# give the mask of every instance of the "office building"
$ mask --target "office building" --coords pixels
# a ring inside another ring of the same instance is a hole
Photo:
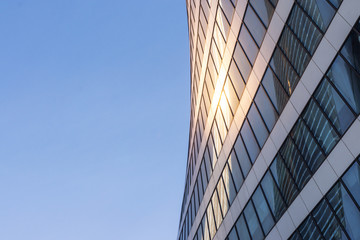
[[[360,239],[360,36],[360,0],[187,0],[190,49],[191,81],[191,108],[188,155],[185,186],[177,240],[271,239]]]

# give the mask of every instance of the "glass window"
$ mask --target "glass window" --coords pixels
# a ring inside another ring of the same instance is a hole
[[[213,208],[214,213],[214,217],[216,224],[217,228],[219,227],[221,223],[223,218],[222,215],[220,204],[217,192],[217,190],[215,189],[211,200]]]
[[[327,195],[329,201],[336,214],[340,220],[346,231],[350,236],[351,239],[360,239],[360,230],[359,226],[360,218],[360,214],[359,210],[355,205],[348,193],[344,188],[342,184],[338,182],[333,188]]]
[[[253,103],[248,113],[248,120],[253,130],[257,140],[260,147],[261,148],[262,148],[269,134],[263,121],[255,105]]]
[[[270,61],[270,65],[272,69],[275,73],[278,78],[285,89],[288,95],[291,95],[297,84],[299,80],[299,77],[295,71],[292,66],[286,58],[278,47],[277,47]]]
[[[225,174],[223,173],[223,179],[221,176],[220,178],[217,185],[217,190],[219,198],[219,201],[222,212],[222,215],[224,218],[227,212],[229,207],[229,203],[225,189],[224,183],[223,180],[224,177],[228,179],[229,180],[228,172],[227,171],[227,176],[224,176]]]
[[[326,79],[324,79],[314,94],[314,96],[318,102],[325,113],[332,123],[341,134],[344,134],[355,117],[351,111],[341,98],[336,91]]]
[[[242,128],[240,132],[243,139],[246,139],[246,141],[244,141],[245,145],[250,157],[252,164],[256,159],[256,158],[258,155],[260,150],[258,145],[256,141],[252,131],[247,120],[245,120],[243,124]]]
[[[230,168],[230,170],[234,179],[235,184],[236,188],[236,192],[238,192],[243,182],[243,177],[241,173],[240,166],[239,168],[238,162],[234,151],[233,149],[228,159],[228,163]]]
[[[275,75],[270,68],[267,68],[263,78],[262,83],[272,102],[278,112],[281,113],[285,106],[288,101],[288,97],[284,90],[279,81]],[[260,89],[259,92],[261,91]]]
[[[235,227],[233,227],[228,237],[228,240],[238,240],[239,239],[237,235]]]
[[[317,240],[322,239],[321,233],[318,230],[314,221],[311,217],[307,217],[305,221],[300,225],[299,229],[300,235],[301,235],[303,239],[308,239]]]
[[[354,164],[347,172],[342,178],[345,184],[354,198],[360,206],[360,168],[358,163],[357,165],[356,161]]]
[[[342,0],[327,0],[330,2],[337,8],[339,8],[339,7],[342,2]]]
[[[227,99],[229,103],[231,110],[231,111],[234,115],[236,111],[239,103],[239,100],[236,93],[232,83],[229,77],[227,77],[224,87],[224,91]]]
[[[356,31],[352,30],[349,35],[349,36],[341,50],[342,55],[346,58],[351,65],[360,73],[360,60],[359,62],[360,56],[360,51],[359,53],[360,45],[360,35]]]
[[[204,160],[206,166],[207,176],[208,181],[207,182],[209,181],[212,173],[212,162],[211,164],[212,160],[210,158],[209,151],[208,147],[207,147],[204,153],[204,158],[205,162]],[[211,139],[211,138],[212,137],[208,138]]]
[[[312,56],[313,55],[322,38],[322,34],[321,33],[315,25],[308,17],[298,6],[299,5],[294,5],[294,7],[291,14],[289,18],[288,25],[297,37],[297,38],[309,52]],[[310,2],[308,5],[311,4]],[[303,0],[302,3],[304,2]]]
[[[267,235],[274,224],[274,221],[272,217],[269,209],[261,189],[262,188],[258,187],[254,194],[252,198],[254,204],[254,208],[255,208],[258,215],[265,234],[266,235]]]
[[[274,216],[276,221],[278,221],[286,209],[286,207],[281,195],[269,171],[268,171],[261,182],[261,186],[264,192],[266,198],[269,204],[269,206]]]
[[[270,131],[272,130],[278,118],[276,111],[270,101],[262,86],[260,85],[257,93],[255,97],[255,101],[256,105],[257,106],[262,117],[263,118],[268,129]]]
[[[235,61],[232,61],[229,68],[229,75],[231,80],[233,84],[238,97],[239,99],[242,95],[243,91],[245,87],[245,84],[243,79],[241,76],[237,66],[236,67]]]
[[[312,172],[313,173],[317,172],[316,171],[322,163],[324,161],[325,157],[312,135],[304,123],[301,119],[299,119],[290,133],[298,149]]]
[[[234,7],[230,0],[220,0],[219,3],[219,4],[223,10],[225,14],[227,19],[228,19],[229,23],[231,23],[233,14],[234,12]]]
[[[278,154],[273,161],[273,162],[270,167],[272,173],[275,181],[277,184],[287,204],[290,205],[298,194],[298,190],[285,165],[282,159]]]
[[[239,44],[237,44],[234,51],[234,59],[237,65],[244,80],[247,82],[249,76],[251,71],[252,67],[247,59],[245,54],[244,54],[243,50]]]
[[[236,196],[237,191],[236,191],[234,183],[232,177],[233,174],[230,173],[229,166],[230,164],[234,168],[233,162],[235,162],[235,160],[232,161],[227,163],[224,170],[223,175],[223,179],[225,187],[230,204],[231,205]],[[240,171],[239,168],[238,171]],[[237,163],[236,164],[237,166]]]
[[[244,50],[251,63],[252,66],[254,63],[259,50],[253,39],[250,34],[245,25],[243,25],[240,31],[239,38],[240,43]]]
[[[288,27],[285,27],[279,41],[279,45],[282,50],[289,60],[295,69],[295,70],[298,74],[300,77],[302,75],[310,60],[310,58],[309,54],[308,54],[294,34],[292,33]]]
[[[258,240],[263,239],[263,233],[259,224],[259,222],[255,212],[251,201],[250,201],[245,208],[244,212],[245,218],[248,224],[250,234],[252,238],[253,239],[255,240],[260,239]]]
[[[256,15],[253,9],[249,4],[248,6],[245,15],[244,21],[249,30],[251,34],[254,38],[258,46],[260,46],[263,40],[265,33],[265,28],[259,19]]]
[[[204,160],[201,165],[201,170],[200,175],[201,173],[202,183],[203,187],[202,188],[200,186],[199,190],[201,189],[200,194],[201,192],[200,197],[201,199],[202,197],[202,196],[207,186],[208,180],[207,178],[205,165]]]
[[[301,1],[297,1],[305,10],[307,13],[323,32],[325,32],[333,17],[335,13],[335,10],[330,6],[326,0],[303,0]]]
[[[250,2],[253,7],[260,17],[265,26],[268,27],[273,13],[274,9],[270,2],[267,0],[250,0]]]
[[[313,215],[316,222],[321,231],[325,238],[326,239],[347,239],[346,236],[342,237],[344,234],[341,229],[340,225],[337,221],[335,217],[329,206],[324,199],[318,205],[313,211]]]
[[[212,204],[210,200],[208,207],[207,206],[207,211],[208,223],[210,234],[210,235],[211,240],[214,236],[216,232],[216,227],[213,213]]]
[[[210,240],[210,235],[209,226],[207,218],[207,214],[206,211],[203,217],[202,222],[203,230],[204,240]]]
[[[283,157],[285,163],[294,179],[299,189],[302,189],[311,177],[311,174],[306,165],[303,159],[292,140],[289,138],[287,138],[284,143],[282,147],[280,149],[281,156]]]
[[[358,74],[345,62],[341,56],[338,56],[328,72],[327,75],[347,101],[356,113],[360,115],[360,78]]]
[[[331,125],[322,112],[317,104],[311,99],[309,104],[306,108],[302,115],[307,125],[315,137],[326,154],[329,154],[330,152],[339,140],[339,137]]]
[[[244,219],[243,213],[237,221],[235,225],[238,233],[241,240],[250,240],[250,238],[246,223]]]
[[[242,172],[244,177],[246,177],[251,167],[252,166],[246,150],[241,137],[242,136],[238,135],[237,139],[234,145],[235,152],[240,164]]]

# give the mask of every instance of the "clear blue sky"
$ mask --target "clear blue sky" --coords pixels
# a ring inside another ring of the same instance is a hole
[[[189,114],[189,52],[185,0],[145,0],[141,1],[109,0],[0,0],[0,240],[114,240],[143,239],[167,240],[176,238],[183,190],[188,140]]]

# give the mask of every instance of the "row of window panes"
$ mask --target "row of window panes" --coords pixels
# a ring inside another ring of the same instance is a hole
[[[264,85],[271,94],[265,92],[261,85],[259,89],[254,102],[249,111],[248,118],[250,125],[247,122],[244,123],[245,129],[251,129],[249,128],[252,124],[255,134],[256,138],[252,135],[248,135],[248,139],[249,139],[246,143],[246,147],[251,159],[255,160],[257,155],[265,141],[269,133],[272,129],[278,117],[277,110],[281,113],[289,97],[283,94],[280,96],[276,96],[276,92],[272,91],[279,88],[273,88],[280,86],[279,90],[284,93],[283,87],[282,89],[279,84],[280,83],[273,80],[277,79],[272,70],[268,69],[265,75],[264,80]],[[295,5],[292,13],[289,18],[291,20],[292,15],[296,13],[294,9],[297,9],[298,5]],[[269,97],[272,98],[273,104],[277,104],[274,107],[269,101]],[[316,46],[312,49],[316,49],[318,43],[315,42]],[[251,131],[245,131],[243,132],[254,133]],[[291,94],[290,90],[287,94]],[[266,116],[265,118],[261,116]],[[261,114],[260,116],[259,111]]]
[[[325,239],[360,239],[360,172],[359,157],[353,164],[333,186],[312,211],[311,213],[294,232],[289,240]]]
[[[222,59],[222,55],[219,51],[218,47],[215,42],[214,37],[218,39],[220,36],[223,40],[223,47],[225,47],[225,41],[222,35],[221,36],[217,35],[220,34],[214,30],[211,47],[210,49],[209,60],[206,73],[205,79],[205,83],[207,88],[203,88],[203,93],[207,91],[205,94],[210,97],[208,102],[210,102],[214,91],[215,83],[216,85],[217,76],[220,66]],[[194,141],[193,146],[194,152],[192,156],[197,156],[199,148],[199,144],[201,143],[201,139],[200,132],[203,132],[205,126],[204,119],[200,119],[203,121],[201,122],[198,120],[195,132],[196,141]],[[190,165],[194,165],[196,163],[196,159],[197,158],[193,157]],[[194,111],[196,104],[192,99],[192,112]],[[223,13],[221,9],[220,4],[217,11]],[[223,18],[221,14],[217,14],[221,20]],[[214,29],[218,29],[218,25],[216,22]],[[199,56],[197,59],[201,65],[201,59]],[[192,94],[192,98],[194,99],[196,98],[196,94]],[[209,110],[209,107],[206,111],[206,117]],[[201,123],[201,129],[198,127]],[[234,11],[235,6],[232,6]],[[223,3],[226,0],[222,0]],[[198,69],[198,67],[195,68]],[[199,76],[199,74],[196,75]],[[210,84],[211,81],[211,86]]]
[[[214,135],[216,140],[214,146],[216,148],[213,150],[219,152],[222,146],[222,143],[224,140],[233,117],[233,115],[239,102],[240,97],[244,88],[245,84],[237,66],[233,61],[230,68],[231,68],[229,75],[225,83],[223,92],[222,92],[220,100],[220,105],[221,110],[218,109],[217,112],[212,129],[213,137]],[[250,15],[254,13],[254,9],[261,10],[262,7],[267,7],[267,11],[271,15],[267,16],[268,22],[272,16],[275,7],[271,4],[277,4],[277,1],[273,1],[271,3],[265,0],[261,4],[253,2],[255,9],[251,4],[250,9],[252,11],[248,10]],[[244,36],[250,36],[252,40],[252,36],[249,32],[243,34],[247,29],[240,31],[239,38],[238,46],[245,46],[243,41]],[[234,52],[234,60],[239,62],[243,55],[239,55]],[[237,79],[237,80],[230,84],[230,78]],[[228,32],[221,32],[223,38],[223,34],[227,37]],[[227,18],[228,17],[223,15],[221,19]],[[219,7],[218,11],[224,12]],[[240,45],[240,41],[242,41],[244,45]],[[232,18],[233,13],[232,11],[231,16]],[[267,28],[268,24],[264,26]]]
[[[234,97],[234,95],[230,96],[232,88],[229,88],[230,84],[225,84],[225,85],[220,102],[227,103],[227,104],[221,104],[222,108],[221,110],[222,114],[225,119],[225,122],[228,128],[220,127],[220,133],[222,133],[222,139],[224,139],[231,122],[234,113],[239,101],[239,95],[241,95],[244,88],[244,84],[242,82],[240,85],[239,81],[243,79],[239,73],[239,71],[233,62],[232,67],[231,73],[231,77],[237,80],[235,85],[233,84],[230,86],[234,86],[238,90],[237,97]],[[267,17],[271,18],[275,7],[271,5],[271,3],[264,0],[264,6],[256,2],[255,9],[262,9],[260,8],[266,6],[268,7],[267,11],[271,13],[271,15]],[[239,41],[244,38],[246,34],[242,34],[247,30],[245,29],[240,32],[239,37]],[[220,125],[222,126],[226,125],[222,122],[218,120],[218,123],[214,123],[218,126]],[[233,54],[236,56],[233,58],[239,62],[239,55]],[[228,33],[221,32],[222,39],[225,33],[226,37]],[[218,111],[217,118],[220,119],[220,111]],[[213,126],[212,132],[218,133]],[[216,146],[222,146],[218,140]],[[224,14],[223,10],[219,8],[218,11],[221,11],[222,14]],[[231,104],[232,109],[230,110],[228,105]],[[221,19],[228,18],[223,15]],[[231,16],[234,15],[232,11]],[[251,10],[253,7],[251,4]],[[248,36],[252,37],[249,34]],[[278,2],[274,2],[275,4]],[[219,14],[216,15],[219,16]],[[258,47],[257,50],[258,53]],[[253,9],[252,12],[253,14]],[[240,57],[241,59],[241,54]]]
[[[329,153],[335,146],[341,137],[359,114],[356,104],[352,106],[351,102],[345,99],[352,99],[360,105],[360,67],[351,63],[350,59],[359,59],[360,55],[355,51],[349,52],[348,49],[356,49],[360,47],[359,38],[359,34],[353,30],[344,45],[341,51],[328,71],[326,75],[317,88],[300,117],[283,144],[274,160],[245,209],[244,212],[254,204],[257,211],[258,221],[251,226],[247,225],[245,227],[251,229],[257,229],[256,233],[250,232],[252,236],[265,235],[279,219],[316,171]],[[229,239],[238,239],[240,227],[239,225],[243,218],[242,214],[235,225],[229,236]],[[336,85],[341,82],[343,85],[351,86],[348,90]],[[255,201],[262,202],[261,207],[256,205]],[[335,78],[332,72],[337,71],[337,75]],[[241,234],[245,234],[242,230]]]

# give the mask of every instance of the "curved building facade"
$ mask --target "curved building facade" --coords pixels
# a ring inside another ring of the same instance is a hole
[[[191,81],[191,111],[186,178],[177,240],[300,239],[360,239],[360,34],[360,0],[187,0],[190,49]]]

